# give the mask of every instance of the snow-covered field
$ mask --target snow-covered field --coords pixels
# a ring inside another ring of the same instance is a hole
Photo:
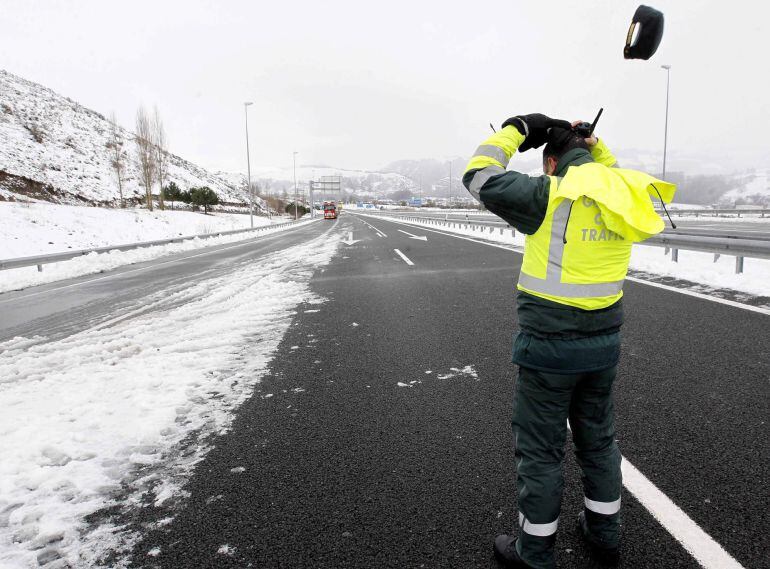
[[[142,302],[154,309],[104,329],[93,328],[53,342],[43,337],[18,337],[0,344],[0,493],[0,569],[44,566],[51,568],[95,566],[104,552],[130,546],[135,537],[105,521],[89,527],[83,519],[102,508],[123,502],[116,497],[128,489],[131,505],[149,492],[157,504],[178,495],[181,482],[206,452],[206,448],[181,448],[183,439],[194,433],[200,441],[205,435],[227,431],[235,408],[259,388],[259,382],[299,303],[323,303],[310,292],[309,282],[314,270],[328,263],[338,248],[339,237],[323,235],[306,243],[234,268],[232,273],[157,293]]]
[[[125,243],[170,238],[178,236],[208,233],[249,227],[249,215],[216,213],[207,215],[187,211],[157,210],[150,212],[143,208],[115,209],[58,205],[47,203],[22,203],[0,202],[0,258],[4,259],[66,251],[70,249],[85,249]],[[254,216],[255,225],[265,225],[270,223],[266,217]]]
[[[148,211],[144,209],[111,209],[38,203],[28,204],[0,202],[0,259],[4,259],[162,239],[237,229],[249,228],[249,216],[240,214],[203,214],[184,211]],[[112,269],[119,266],[145,261],[171,254],[249,238],[250,234],[244,233],[139,249],[87,255],[65,262],[46,264],[42,273],[31,267],[0,271],[0,292],[36,285]],[[254,216],[254,227],[270,225],[271,221],[267,217]],[[290,220],[286,217],[273,217],[272,225]]]
[[[713,254],[679,250],[679,263],[672,262],[670,257],[664,256],[664,248],[636,244],[633,249],[630,267],[631,271],[640,271],[651,275],[671,277],[692,282],[714,288],[727,289],[751,295],[770,296],[770,260],[745,258],[744,273],[735,274],[735,258],[731,256],[721,256],[715,263]],[[523,250],[524,242],[524,235],[518,231],[513,238],[509,229],[501,235],[498,227],[491,232],[489,228],[473,230],[457,225],[453,228],[443,225],[431,225],[427,223],[410,221],[409,224],[420,225],[433,229],[481,238],[518,247]]]

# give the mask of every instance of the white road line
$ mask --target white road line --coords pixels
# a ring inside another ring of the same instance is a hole
[[[627,277],[626,280],[632,281],[641,284],[658,288],[701,299],[726,305],[737,308],[770,316],[770,310],[730,300],[704,294],[652,281],[645,280],[634,277]],[[394,220],[392,219],[382,218],[392,223],[413,226],[421,227],[422,230],[448,236],[502,249],[518,254],[523,254],[523,251],[510,246],[481,240],[450,232],[426,228],[417,224]]]
[[[745,569],[710,536],[704,531],[634,466],[630,462],[626,457],[622,456],[621,468],[623,485],[684,548],[705,569]],[[567,427],[571,432],[571,426],[567,420]]]
[[[404,260],[406,264],[411,266],[415,264],[398,249],[394,249],[395,252]]]
[[[417,236],[407,232],[399,229],[398,231],[408,236],[413,239],[418,240],[427,241],[427,237],[425,236]]]
[[[770,310],[745,304],[739,302],[712,296],[685,289],[674,287],[653,281],[645,280],[634,277],[626,277],[626,280],[675,292],[701,299],[719,303],[734,307],[767,315],[770,315]]]
[[[381,237],[387,237],[387,235],[375,227],[359,217],[358,219],[361,221],[366,225],[372,229]]]
[[[677,541],[681,544],[704,569],[744,569],[744,567],[722,548],[723,547],[704,531],[649,480],[624,457],[621,464],[623,484],[636,498]]]
[[[128,270],[78,282],[67,285],[12,298],[4,299],[0,299],[0,304],[8,302],[14,302],[37,296],[94,282],[104,280],[131,273],[147,270],[161,266],[175,263],[189,259],[248,245],[253,241],[263,240],[283,232],[277,232],[265,236],[253,237],[240,241],[233,245],[210,250],[195,254],[182,257],[172,260],[159,263],[154,263],[148,266]],[[113,270],[116,270],[127,265],[123,265]],[[142,262],[152,263],[152,260]],[[210,247],[217,247],[215,244]],[[8,291],[9,293],[15,291]]]
[[[342,240],[342,242],[349,246],[354,244],[360,241],[361,240],[354,240],[353,237],[353,231],[348,231],[348,236],[347,240]]]

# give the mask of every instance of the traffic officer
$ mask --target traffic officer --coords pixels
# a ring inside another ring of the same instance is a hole
[[[517,308],[519,330],[514,340],[512,361],[520,367],[514,390],[512,424],[514,439],[518,497],[518,537],[498,535],[493,546],[497,559],[508,567],[555,568],[554,546],[562,499],[564,449],[568,419],[577,458],[582,471],[584,506],[577,523],[594,554],[606,562],[618,561],[621,490],[620,454],[615,439],[612,392],[620,351],[620,328],[623,322],[622,290],[633,244],[662,231],[663,221],[653,208],[652,197],[671,202],[676,187],[638,171],[617,168],[616,160],[603,141],[578,134],[570,123],[538,114],[509,118],[498,132],[479,145],[464,174],[463,184],[486,208],[526,235],[524,255],[518,283]],[[505,169],[515,152],[543,146],[543,175],[534,177]]]

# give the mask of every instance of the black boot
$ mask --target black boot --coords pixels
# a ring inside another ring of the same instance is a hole
[[[504,534],[496,537],[494,544],[494,553],[497,560],[505,567],[515,569],[532,569],[530,565],[526,564],[520,557],[516,549],[516,538]]]
[[[619,546],[607,546],[607,544],[603,543],[592,534],[588,526],[586,519],[585,512],[581,511],[578,516],[578,523],[581,534],[591,550],[594,557],[599,561],[607,565],[616,566],[619,562]]]

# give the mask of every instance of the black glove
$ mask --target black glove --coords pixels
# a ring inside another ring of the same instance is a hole
[[[503,123],[502,128],[509,126],[514,126],[522,134],[526,136],[525,140],[518,149],[519,152],[524,152],[532,148],[538,148],[547,142],[547,130],[554,127],[570,129],[572,125],[568,121],[553,119],[543,114],[535,113],[534,114],[520,115],[510,118]]]

